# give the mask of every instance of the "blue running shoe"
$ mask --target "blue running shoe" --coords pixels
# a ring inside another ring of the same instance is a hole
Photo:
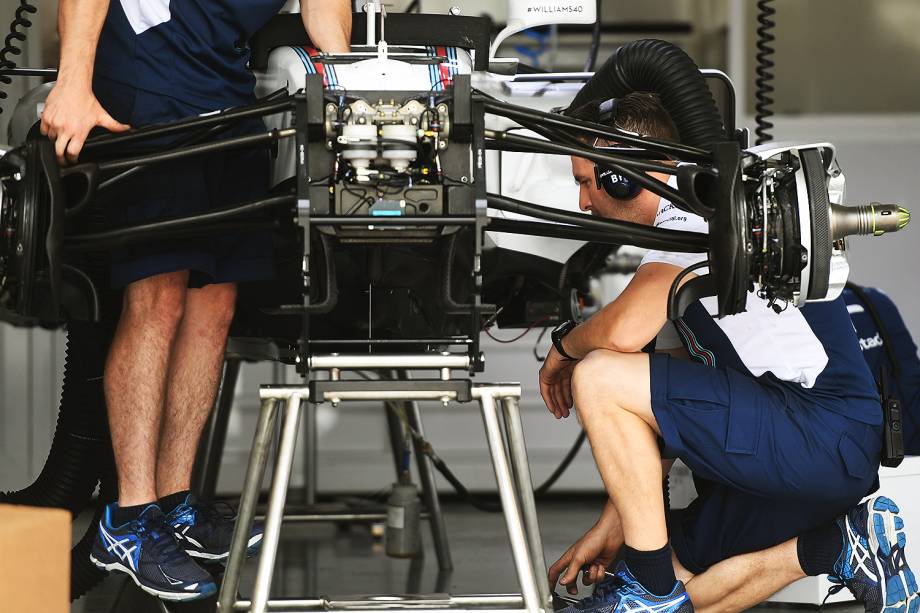
[[[866,613],[918,613],[920,609],[920,592],[915,576],[908,565],[905,556],[906,537],[903,520],[898,514],[899,509],[892,499],[882,496],[869,499],[837,519],[837,524],[844,536],[843,551],[834,566],[834,575],[828,577],[833,584],[829,591],[829,596],[847,587],[856,599],[864,604]]]
[[[167,521],[171,527],[179,544],[189,556],[206,562],[227,562],[235,524],[235,513],[231,506],[224,503],[212,504],[198,500],[190,493],[183,502],[167,513]],[[261,547],[264,528],[262,522],[254,522],[247,545],[247,556],[255,555]]]
[[[617,566],[613,577],[609,577],[599,584],[592,595],[563,609],[558,613],[627,613],[631,612],[656,613],[692,613],[694,608],[682,582],[678,580],[670,594],[663,596],[658,596],[650,593],[634,578],[625,563],[621,561]]]
[[[207,597],[218,591],[213,578],[193,561],[177,544],[160,508],[154,504],[149,505],[136,520],[117,527],[111,525],[112,504],[107,506],[99,525],[99,535],[94,543],[90,558],[93,564],[106,571],[116,571],[128,574],[141,589],[163,600],[180,601],[190,601]]]

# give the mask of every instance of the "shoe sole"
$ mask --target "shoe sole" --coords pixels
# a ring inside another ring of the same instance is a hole
[[[920,609],[920,591],[914,574],[903,557],[906,544],[906,537],[903,520],[899,515],[899,509],[895,502],[885,496],[879,496],[868,501],[870,516],[869,536],[871,551],[881,554],[877,556],[877,570],[884,583],[882,593],[884,600],[883,613],[918,613]],[[881,557],[890,560],[893,554],[898,555],[899,551],[903,561],[895,574],[890,577],[886,576]]]
[[[168,592],[155,589],[141,584],[135,573],[120,563],[103,563],[92,555],[90,555],[90,561],[97,567],[102,570],[109,572],[120,572],[129,576],[140,589],[163,600],[186,602],[206,598],[216,593],[217,589],[215,583],[209,583],[210,587],[207,591],[193,592]]]
[[[211,562],[218,562],[225,563],[229,555],[229,551],[218,554],[211,554],[189,549],[184,550],[190,557]],[[262,534],[252,536],[247,544],[247,559],[255,554],[261,549]]]

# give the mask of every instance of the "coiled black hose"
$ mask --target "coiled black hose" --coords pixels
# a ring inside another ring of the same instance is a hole
[[[774,0],[758,0],[756,56],[755,102],[756,144],[772,141],[773,137],[770,131],[774,125],[769,119],[773,114],[772,106],[774,101],[770,94],[776,89],[770,84],[774,77],[772,69],[776,64],[770,59],[775,50],[770,44],[776,39],[772,32],[776,23],[770,18],[777,12],[772,6]]]
[[[0,502],[67,509],[75,516],[88,505],[101,477],[103,481],[98,501],[99,509],[115,497],[114,465],[111,455],[111,446],[107,426],[102,375],[112,331],[106,324],[71,322],[68,327],[63,387],[57,424],[48,457],[38,478],[29,486],[22,490],[0,494]],[[89,551],[96,533],[99,510],[81,541],[73,549],[71,559],[71,598],[77,598],[97,584],[105,575],[89,562]]]
[[[18,46],[26,40],[25,30],[32,26],[29,16],[38,12],[37,7],[24,0],[20,0],[20,6],[16,9],[14,18],[10,25],[9,32],[5,38],[4,45],[0,51],[0,71],[16,68],[16,62],[9,56],[18,56],[22,54],[22,49]],[[13,81],[9,76],[0,74],[0,87],[5,87]],[[8,94],[0,89],[0,101],[7,98]],[[0,107],[0,113],[2,113],[2,107]]]
[[[720,114],[710,91],[696,64],[683,50],[668,42],[655,39],[643,39],[626,44],[616,50],[576,95],[571,106],[576,108],[589,102],[621,97],[633,91],[657,92],[678,129],[682,144],[709,149],[713,143],[726,139]]]

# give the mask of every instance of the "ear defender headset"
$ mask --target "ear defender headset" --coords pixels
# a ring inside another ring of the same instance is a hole
[[[642,187],[628,178],[618,173],[612,168],[596,163],[594,169],[597,189],[602,189],[613,198],[619,200],[631,200],[637,197],[642,191]],[[612,98],[603,102],[599,106],[599,112],[598,123],[610,126],[616,126],[617,99]],[[599,150],[622,151],[621,147],[595,147]]]

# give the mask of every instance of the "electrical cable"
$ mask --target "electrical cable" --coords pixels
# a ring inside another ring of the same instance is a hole
[[[22,50],[19,45],[27,40],[25,30],[34,25],[28,16],[38,13],[38,8],[25,0],[20,0],[20,4],[16,9],[14,19],[10,22],[9,32],[4,39],[4,45],[0,51],[0,71],[16,68],[16,62],[9,57],[22,55]],[[11,76],[0,74],[0,101],[5,100],[9,95],[2,88],[12,83]],[[0,113],[2,113],[2,107],[0,107]]]
[[[595,69],[600,43],[601,25],[602,21],[601,16],[602,0],[596,0],[596,19],[592,31],[591,42],[587,59],[584,68],[584,72],[593,72]]]
[[[757,0],[757,21],[759,25],[756,29],[757,37],[756,45],[757,51],[755,55],[757,65],[755,69],[756,76],[755,81],[755,129],[757,145],[773,140],[772,129],[775,125],[769,120],[773,114],[772,106],[774,101],[770,94],[776,90],[770,83],[775,78],[772,70],[775,64],[770,58],[775,51],[771,44],[776,39],[772,32],[775,27],[775,22],[771,18],[776,12],[772,5],[774,0]]]
[[[494,341],[505,344],[510,344],[519,340],[528,334],[532,330],[549,319],[548,316],[533,322],[522,332],[516,336],[510,339],[501,339],[493,336],[488,328],[483,328],[483,331]]]

